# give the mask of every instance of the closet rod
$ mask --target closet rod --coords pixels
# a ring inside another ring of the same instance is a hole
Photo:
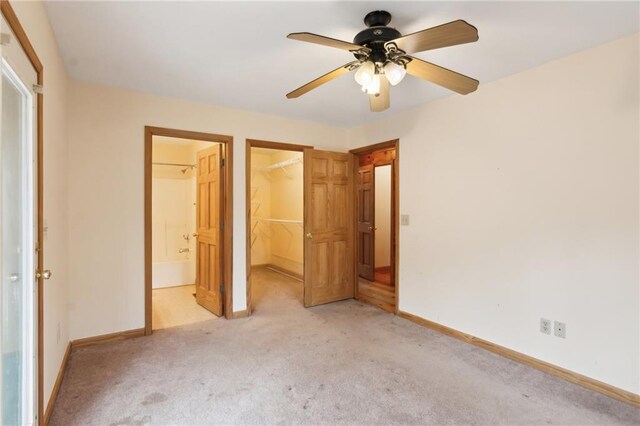
[[[298,164],[302,164],[303,160],[302,157],[298,157],[286,160],[266,166],[260,167],[260,170],[271,170],[283,168],[287,166]]]
[[[155,165],[172,166],[187,167],[191,167],[193,168],[197,166],[194,164],[186,164],[172,163],[154,162],[151,164]]]
[[[279,223],[301,224],[303,224],[303,221],[299,220],[290,220],[280,219],[262,218],[254,218],[259,221],[263,221]]]

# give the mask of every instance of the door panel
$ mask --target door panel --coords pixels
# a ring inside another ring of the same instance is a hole
[[[354,294],[354,232],[351,218],[354,214],[354,203],[352,198],[353,180],[350,172],[353,166],[353,156],[349,154],[306,149],[304,157],[305,189],[305,286],[304,302],[306,307],[351,298]]]
[[[370,281],[374,281],[374,265],[375,211],[375,201],[374,197],[375,191],[374,166],[371,164],[359,166],[358,181],[357,185],[358,193],[358,202],[357,211],[358,219],[357,223],[358,229],[358,275]]]
[[[199,151],[197,157],[197,199],[196,203],[197,219],[196,272],[196,302],[219,317],[222,315],[222,303],[220,261],[220,183],[220,145],[216,145],[210,148]]]

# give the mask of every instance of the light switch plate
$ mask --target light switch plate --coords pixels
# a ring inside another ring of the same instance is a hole
[[[401,216],[401,225],[404,226],[409,226],[410,221],[409,219],[409,215],[405,214],[404,214],[402,215]]]

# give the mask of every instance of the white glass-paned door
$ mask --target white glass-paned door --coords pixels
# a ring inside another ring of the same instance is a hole
[[[37,287],[35,277],[36,262],[35,257],[36,220],[35,167],[34,97],[32,80],[34,75],[25,64],[24,53],[15,48],[17,41],[10,33],[12,45],[10,49],[3,45],[1,69],[0,178],[0,266],[1,282],[0,301],[1,337],[0,341],[1,363],[1,412],[0,424],[5,425],[30,425],[36,423],[36,314]],[[6,23],[3,18],[2,27],[3,35],[7,33]]]

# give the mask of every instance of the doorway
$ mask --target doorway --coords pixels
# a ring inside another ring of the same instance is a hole
[[[2,106],[0,155],[1,161],[0,236],[0,271],[2,278],[0,295],[1,331],[0,348],[2,371],[0,379],[1,386],[0,423],[33,425],[40,421],[42,414],[42,323],[42,279],[49,279],[50,271],[42,271],[42,146],[41,127],[42,97],[35,92],[41,80],[42,67],[32,50],[27,53],[24,48],[28,41],[11,8],[3,2],[0,26],[3,38],[1,65]]]
[[[247,209],[246,225],[247,269],[247,305],[250,314],[255,305],[260,310],[260,288],[253,292],[254,287],[274,288],[275,281],[298,280],[298,284],[290,283],[291,294],[297,307],[308,307],[353,298],[355,293],[354,232],[352,220],[354,213],[353,191],[354,181],[352,173],[354,158],[353,154],[317,150],[313,147],[247,139],[246,151],[247,171],[246,179]]]
[[[232,137],[151,127],[145,128],[145,334],[150,334],[153,330],[192,323],[221,316],[232,319],[231,278],[231,149]]]
[[[398,178],[398,141],[394,140],[350,151],[357,155],[357,164],[354,169],[357,183],[356,198],[357,246],[357,299],[376,306],[391,313],[397,313],[398,278],[397,269],[398,252]]]
[[[248,226],[247,230],[248,300],[251,306],[257,309],[264,307],[268,300],[279,299],[278,304],[303,303],[304,255],[303,227],[304,211],[304,178],[303,155],[304,146],[253,140],[247,140],[247,198]]]
[[[222,314],[222,299],[215,290],[212,295],[208,287],[219,288],[220,279],[219,256],[220,201],[219,197],[220,143],[161,136],[152,136],[152,325],[154,330],[192,323],[214,318]]]

